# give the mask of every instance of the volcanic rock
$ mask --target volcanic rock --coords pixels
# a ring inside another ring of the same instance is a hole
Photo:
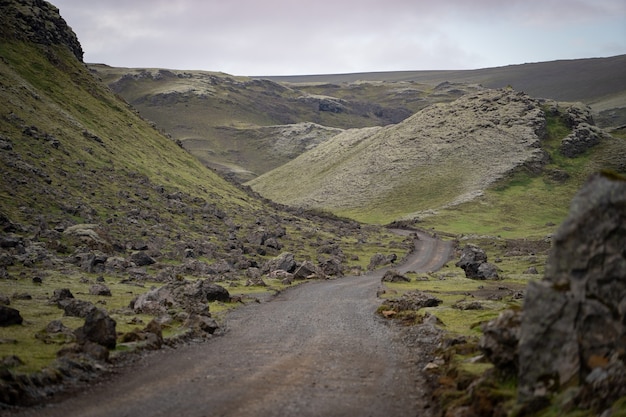
[[[0,305],[0,327],[4,327],[17,324],[20,324],[24,321],[18,310],[4,305]]]
[[[393,270],[388,270],[381,279],[382,282],[410,282],[410,278],[406,277],[405,275],[401,274],[397,271]]]
[[[86,315],[84,325],[80,328],[76,330],[76,336],[79,343],[93,342],[110,349],[114,349],[116,345],[116,321],[110,317],[107,312],[101,309],[95,308]]]
[[[467,278],[484,280],[485,279],[498,279],[497,267],[494,265],[487,262],[487,256],[484,250],[474,245],[469,244],[464,247],[459,261],[455,265],[463,269]]]
[[[553,238],[554,246],[546,265],[545,277],[541,282],[530,282],[526,293],[519,345],[519,397],[522,401],[534,402],[563,387],[580,385],[586,393],[591,390],[597,404],[605,407],[626,393],[626,366],[624,362],[626,341],[626,214],[626,178],[599,174],[591,178],[575,197],[571,205],[570,213]],[[616,389],[605,392],[591,388],[587,382],[592,375],[610,368],[612,373],[611,381]]]

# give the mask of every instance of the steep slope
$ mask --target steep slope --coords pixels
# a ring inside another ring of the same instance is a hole
[[[539,146],[540,136],[546,127],[539,104],[527,96],[510,90],[486,90],[479,93],[461,98],[451,104],[443,104],[429,107],[395,126],[347,131],[290,162],[248,183],[259,193],[282,203],[308,207],[319,207],[339,211],[359,211],[374,218],[383,214],[375,211],[391,198],[397,202],[396,212],[386,212],[385,216],[401,216],[402,210],[419,211],[459,203],[475,197],[491,183],[520,165],[540,163],[545,157]],[[295,188],[288,184],[299,184]]]
[[[38,0],[1,1],[0,6],[0,302],[3,320],[7,311],[18,310],[24,321],[17,325],[1,321],[0,355],[3,371],[0,375],[0,403],[22,401],[23,383],[44,386],[82,368],[71,364],[90,362],[84,357],[107,358],[101,347],[86,353],[76,329],[82,326],[84,316],[77,318],[63,309],[56,296],[72,292],[77,302],[98,307],[118,322],[114,339],[132,349],[137,324],[147,324],[157,316],[167,337],[191,331],[214,332],[216,324],[210,317],[209,308],[229,309],[228,295],[217,305],[203,298],[198,311],[163,301],[160,311],[141,311],[134,303],[153,286],[222,282],[235,294],[277,291],[291,284],[295,276],[288,273],[283,281],[267,274],[277,269],[275,257],[287,260],[290,272],[301,266],[299,278],[343,275],[344,271],[365,269],[371,256],[377,252],[404,254],[411,244],[382,230],[325,215],[289,210],[264,200],[215,174],[173,140],[163,135],[92,75],[80,59],[82,55],[75,37],[52,5]],[[13,377],[13,373],[32,372],[50,364],[60,350],[68,367],[61,373],[53,371],[34,379]],[[95,292],[92,287],[107,284],[109,291]],[[61,334],[46,332],[51,321]]]
[[[290,205],[321,208],[365,221],[382,223],[407,218],[420,218],[435,210],[456,206],[482,196],[489,187],[497,183],[506,184],[513,173],[523,171],[537,176],[552,159],[553,150],[547,147],[548,124],[543,103],[511,89],[497,90],[486,90],[465,96],[451,103],[435,105],[421,111],[397,125],[384,127],[346,131],[286,164],[250,182],[251,187],[268,198]],[[617,152],[623,156],[624,141],[606,139],[614,148],[606,153]],[[622,161],[606,162],[616,169],[624,169]],[[558,221],[561,214],[555,214],[549,221]],[[577,106],[573,106],[573,114],[582,110]],[[568,189],[566,199],[575,189]],[[563,204],[556,197],[553,204]],[[563,131],[567,134],[570,128],[563,126]],[[579,166],[579,174],[586,171]]]

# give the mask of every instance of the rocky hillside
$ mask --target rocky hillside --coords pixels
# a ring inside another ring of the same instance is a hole
[[[55,8],[42,0],[0,1],[0,237],[0,405],[28,400],[26,393],[47,395],[31,388],[52,386],[67,376],[97,367],[90,360],[107,360],[109,349],[160,346],[167,338],[190,334],[207,337],[219,327],[209,309],[231,309],[230,297],[243,303],[254,294],[280,291],[295,280],[316,277],[341,276],[344,272],[364,270],[375,253],[403,255],[410,245],[382,230],[324,215],[286,209],[261,199],[215,174],[173,140],[165,136],[93,76],[81,60],[80,45]],[[48,366],[58,353],[63,371],[47,371],[35,377],[18,376]],[[145,300],[150,287],[164,287]],[[169,294],[158,300],[157,294]]]
[[[156,69],[111,68],[105,65],[90,65],[91,69],[116,92],[136,107],[141,114],[182,142],[187,149],[207,165],[240,181],[249,180],[286,162],[284,153],[273,153],[273,142],[302,141],[301,149],[305,150],[318,130],[306,132],[301,139],[297,132],[307,130],[299,123],[309,123],[340,129],[380,126],[397,123],[433,103],[453,101],[462,95],[475,91],[478,85],[490,88],[503,88],[510,86],[533,97],[570,102],[581,102],[590,106],[595,120],[602,127],[617,127],[626,123],[626,79],[624,71],[626,56],[606,58],[547,62],[468,71],[416,71],[277,77],[237,77],[221,73]],[[328,138],[327,131],[319,131],[320,135],[312,142],[320,142]],[[288,135],[281,128],[290,124]]]
[[[485,90],[464,96],[451,103],[430,106],[397,125],[365,129],[348,130],[284,165],[248,183],[257,191],[272,200],[295,206],[322,208],[368,221],[389,221],[422,216],[425,212],[458,205],[480,196],[492,185],[520,171],[536,174],[553,161],[546,143],[548,132],[545,103],[511,89]],[[570,115],[574,125],[582,124],[587,126],[591,119],[590,113],[581,106],[566,106],[563,112]],[[608,136],[595,127],[590,127],[582,136],[594,137],[594,144]],[[574,142],[583,147],[569,156],[576,156],[588,150],[590,144],[581,139]],[[568,148],[567,141],[559,148],[565,152]],[[555,114],[559,112],[557,104],[552,102]]]
[[[323,141],[338,129],[378,126],[397,123],[432,103],[450,101],[476,89],[474,85],[443,83],[438,86],[409,81],[332,83],[280,83],[262,79],[199,71],[114,68],[103,65],[90,65],[90,69],[116,92],[127,100],[145,117],[169,133],[205,164],[240,181],[248,180],[281,165],[315,144]],[[291,143],[291,150],[286,153],[282,148],[285,142]]]

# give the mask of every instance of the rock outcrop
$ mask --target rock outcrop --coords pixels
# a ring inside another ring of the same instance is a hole
[[[13,37],[45,45],[65,45],[81,62],[83,59],[83,50],[75,34],[60,15],[59,11],[56,7],[44,0],[14,0],[0,2],[0,16],[4,16],[0,19],[0,35],[7,37]]]
[[[554,247],[546,266],[545,278],[540,282],[530,282],[527,291],[521,328],[519,350],[519,396],[522,401],[532,401],[568,386],[579,386],[582,393],[592,389],[599,406],[606,406],[620,396],[626,395],[626,251],[626,179],[610,175],[596,175],[590,179],[573,200],[569,216],[554,237]],[[589,380],[602,380],[614,389],[605,392],[596,392]]]

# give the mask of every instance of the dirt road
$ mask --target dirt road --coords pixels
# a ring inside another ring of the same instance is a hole
[[[22,415],[80,417],[112,416],[144,417],[169,416],[191,417],[208,416],[302,416],[364,416],[429,416],[428,390],[425,385],[419,351],[400,342],[398,329],[378,319],[374,313],[379,303],[375,296],[383,271],[363,276],[348,277],[335,280],[310,282],[286,291],[269,302],[243,307],[228,315],[226,334],[207,343],[156,352],[123,372],[65,401],[28,412]],[[415,252],[405,264],[397,269],[418,271],[435,270],[448,260],[452,246],[423,235],[417,243]]]

